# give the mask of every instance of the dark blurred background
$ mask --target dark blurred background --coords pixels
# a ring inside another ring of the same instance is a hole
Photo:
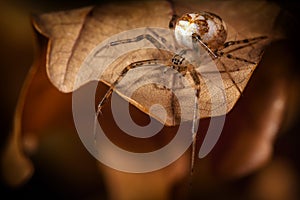
[[[88,0],[62,1],[52,1],[48,0],[44,1],[27,0],[29,1],[15,0],[10,1],[0,1],[0,64],[2,71],[2,78],[0,79],[1,101],[0,105],[1,109],[0,123],[1,127],[0,138],[0,151],[2,152],[8,135],[12,130],[13,117],[15,109],[23,83],[30,68],[33,62],[37,43],[31,22],[31,18],[32,14],[39,14],[47,12],[76,8],[84,6],[92,5],[99,1]],[[10,199],[23,198],[41,198],[46,199],[63,198],[64,194],[68,194],[79,188],[71,188],[67,192],[65,188],[61,190],[57,187],[51,185],[51,173],[45,177],[38,174],[44,173],[37,170],[30,181],[18,188],[10,187],[4,182],[2,176],[0,179],[0,191],[1,199],[5,199],[4,196]],[[76,193],[75,191],[74,197],[81,198],[82,193]]]
[[[99,3],[99,1],[91,0],[59,1],[46,0],[42,1],[29,0],[25,1],[12,0],[10,1],[0,1],[0,64],[2,71],[0,81],[1,105],[1,115],[0,117],[1,121],[0,150],[2,150],[9,132],[12,130],[12,122],[14,111],[23,82],[30,67],[33,61],[36,42],[34,39],[33,30],[30,19],[32,13],[37,14],[52,11],[69,9]],[[299,137],[300,129],[300,117],[299,113],[293,122],[277,140],[275,144],[275,152],[288,161],[288,164],[293,171],[293,173],[300,174],[300,162],[298,153],[300,145]],[[47,194],[48,199],[61,197],[64,191],[52,189],[55,188],[45,180],[40,178],[36,173],[31,180],[23,186],[19,188],[10,188],[1,180],[1,189],[0,196],[1,200],[4,194],[10,195],[10,198],[14,198],[20,195],[24,197],[35,197],[36,191]],[[299,16],[300,3],[295,3],[291,1],[278,0],[274,0],[279,6],[288,11],[291,22],[284,27],[290,41],[292,51],[295,57],[298,57],[300,47],[299,30],[300,27],[298,22]],[[300,65],[298,64],[291,70],[295,70],[295,74],[299,75]],[[286,150],[280,150],[287,146]],[[244,181],[250,178],[246,177]]]

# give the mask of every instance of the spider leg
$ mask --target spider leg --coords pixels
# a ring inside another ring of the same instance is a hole
[[[224,43],[224,44],[219,50],[214,52],[201,40],[200,36],[194,33],[192,36],[194,46],[194,50],[199,51],[199,46],[196,44],[200,44],[210,55],[213,59],[216,59],[220,57],[225,56],[230,59],[234,59],[240,61],[252,64],[257,64],[247,59],[246,59],[235,56],[229,53],[226,53],[220,50],[227,48],[227,47],[239,44],[247,44],[240,47],[235,48],[235,50],[244,48],[268,37],[264,36],[248,39],[235,41],[231,41]],[[187,70],[192,78],[195,86],[195,98],[194,109],[192,131],[192,137],[193,143],[192,141],[191,170],[191,174],[193,173],[194,167],[195,158],[196,140],[198,124],[198,102],[200,95],[200,80],[198,74],[198,72],[193,68],[187,68]],[[225,70],[225,71],[229,76],[240,93],[242,93],[229,72],[230,72],[226,67],[223,62],[221,62]]]
[[[122,79],[127,73],[130,70],[139,67],[146,65],[144,64],[151,65],[155,65],[162,60],[154,59],[148,59],[150,60],[145,60],[139,61],[132,63],[122,70],[120,74],[117,79],[113,82],[108,90],[98,105],[97,111],[96,113],[97,117],[101,112],[101,108],[102,110],[103,105],[107,100],[112,93],[115,87]]]
[[[95,117],[94,126],[94,142],[96,145],[96,126],[99,114],[101,113],[101,110],[104,104],[108,99],[112,93],[115,87],[122,79],[127,73],[130,70],[139,67],[146,65],[144,64],[151,65],[155,65],[159,63],[157,62],[162,62],[162,60],[154,59],[150,59],[148,60],[144,60],[135,62],[129,65],[121,71],[121,72],[117,79],[113,82],[108,90],[98,105]]]
[[[178,72],[184,77],[187,73],[191,76],[195,90],[194,109],[191,133],[192,131],[192,145],[191,166],[191,174],[193,173],[195,157],[196,141],[196,136],[198,128],[198,103],[200,95],[200,79],[196,70],[194,66],[191,65],[185,66],[183,62],[184,62],[185,58],[181,56],[187,51],[183,51],[178,54],[175,54],[172,59],[172,68]],[[193,50],[197,50],[196,48],[200,47],[195,45],[194,44],[195,49]],[[196,42],[198,41],[194,40],[192,41]],[[174,80],[173,83],[174,85]]]
[[[200,79],[198,73],[194,67],[192,66],[183,66],[175,64],[173,67],[173,68],[184,76],[188,74],[192,78],[195,90],[194,107],[193,111],[194,111],[193,115],[192,126],[191,133],[192,131],[192,145],[191,164],[191,174],[193,173],[194,167],[195,158],[196,142],[196,137],[198,129],[198,107],[199,107],[198,103],[200,95]],[[174,85],[174,80],[173,83]],[[174,101],[173,99],[172,102]]]
[[[231,54],[230,53],[247,47],[252,45],[258,42],[267,38],[267,36],[259,36],[261,37],[257,37],[248,39],[233,41],[229,41],[227,42],[215,52],[218,57],[226,56],[228,59],[232,59],[247,63],[252,64],[258,64],[254,62]],[[240,93],[242,93],[240,89],[237,85],[226,66],[225,66],[223,62],[220,61],[223,67],[229,76],[235,86],[239,92]],[[220,51],[223,50],[231,46],[238,45],[240,44],[244,44],[244,45],[234,48],[226,52]]]
[[[226,56],[229,59],[237,60],[243,62],[251,64],[258,64],[254,62],[243,58],[238,57],[228,53],[223,52],[219,52],[217,53],[218,57]],[[233,78],[230,72],[231,72],[231,71],[227,69],[226,65],[220,60],[219,61],[222,65],[224,69],[235,86],[241,95],[242,93],[242,92]]]
[[[126,39],[122,39],[111,42],[107,44],[98,50],[95,54],[96,55],[100,54],[101,56],[101,53],[103,50],[104,49],[115,46],[125,44],[138,42],[143,40],[147,40],[160,51],[162,50],[160,49],[172,49],[170,44],[167,44],[167,40],[163,37],[162,37],[150,28],[146,28],[147,30],[153,34],[153,35],[147,33],[139,35],[135,37]]]
[[[176,124],[176,120],[175,105],[175,99],[176,101],[175,96],[173,91],[171,94],[172,95],[171,98],[171,110],[173,118],[173,124]],[[172,90],[173,90],[175,86],[174,87],[175,83],[175,75],[173,75],[172,80]]]
[[[143,34],[138,36],[137,36],[133,38],[119,40],[112,42],[109,43],[109,46],[114,46],[124,44],[136,42],[138,42],[145,39],[152,43],[157,49],[165,49],[165,47],[155,38],[152,35],[148,34]],[[165,44],[166,41],[165,38],[161,37],[159,37],[161,41],[161,42]],[[156,33],[155,35],[157,35]]]
[[[251,64],[258,64],[254,62],[240,57],[235,56],[229,53],[227,53],[220,51],[222,52],[218,52],[217,54],[219,57],[224,56],[225,56],[229,59],[232,59],[244,62]]]
[[[255,37],[253,38],[240,40],[232,41],[225,42],[218,50],[219,51],[227,48],[234,45],[243,44],[249,44],[249,45],[257,43],[258,42],[262,40],[267,38],[267,36],[258,36],[260,37]],[[244,45],[246,46],[243,46],[243,48],[248,46],[248,45]]]
[[[194,167],[195,157],[196,143],[196,139],[198,127],[198,102],[200,95],[200,80],[197,72],[194,67],[190,69],[188,68],[189,73],[190,71],[190,75],[192,78],[195,86],[195,94],[194,109],[192,127],[192,146],[191,165],[191,174],[193,173]]]
[[[226,75],[227,73],[229,77],[232,81],[234,85],[237,89],[240,94],[242,94],[242,92],[233,78],[230,72],[231,72],[231,71],[227,69],[226,65],[220,60],[219,61],[223,67],[226,73]]]
[[[231,49],[225,52],[228,53],[235,52],[236,51],[250,46],[257,43],[258,42],[251,42],[247,43],[243,45],[238,46],[238,47]]]
[[[215,58],[216,60],[217,56],[207,45],[208,44],[206,44],[202,41],[200,36],[195,33],[192,34],[193,43],[196,45],[195,41],[197,41],[203,48],[207,50],[207,52],[211,55],[214,60]],[[197,46],[196,48],[198,49]]]
[[[196,70],[194,66],[182,66],[181,64],[183,63],[184,57],[181,56],[186,53],[188,50],[182,50],[179,55],[175,55],[172,60],[172,61],[175,65],[175,69],[179,72],[185,76],[187,71],[188,71],[193,81],[194,86],[195,88],[194,109],[192,124],[192,130],[191,128],[192,134],[192,142],[191,163],[191,174],[193,173],[195,160],[196,143],[196,139],[198,128],[198,107],[199,107],[198,103],[200,96],[200,89],[201,91],[200,83],[200,79]],[[202,42],[201,38],[197,34],[193,34],[192,36],[193,46],[193,51],[199,52],[199,46],[198,44],[208,50],[209,53],[211,53],[211,56],[216,57],[216,55],[211,51],[207,45]],[[178,59],[178,57],[182,57],[182,59]]]

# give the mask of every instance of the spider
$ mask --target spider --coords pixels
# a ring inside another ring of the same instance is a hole
[[[229,59],[231,59],[251,64],[257,64],[250,60],[235,56],[231,54],[232,50],[224,52],[229,47],[239,45],[234,50],[241,49],[267,38],[266,36],[255,37],[249,39],[230,41],[226,41],[227,37],[227,30],[225,22],[217,15],[210,12],[199,12],[195,13],[188,13],[179,17],[174,13],[168,27],[174,31],[175,38],[178,45],[186,48],[179,53],[174,55],[167,65],[165,60],[155,59],[141,60],[130,64],[124,68],[114,82],[111,83],[110,87],[98,105],[96,115],[96,119],[101,112],[101,109],[112,93],[116,86],[130,70],[148,65],[152,65],[162,64],[167,68],[171,68],[175,70],[183,76],[189,75],[193,82],[193,86],[195,93],[194,108],[192,127],[192,142],[191,169],[193,173],[195,152],[198,117],[198,107],[201,87],[200,86],[200,75],[192,65],[188,65],[184,56],[187,51],[194,51],[199,52],[199,48],[205,49],[211,57],[213,61],[225,56]],[[133,38],[118,40],[110,43],[109,46],[113,46],[137,42],[143,40],[147,40],[152,43],[155,47],[159,48],[166,41],[161,37],[159,41],[149,34],[144,34]],[[236,88],[241,94],[241,91],[234,81],[225,65],[224,67],[225,71],[229,76]]]

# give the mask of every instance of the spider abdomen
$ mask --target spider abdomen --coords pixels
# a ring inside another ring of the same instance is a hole
[[[226,26],[223,20],[218,16],[212,13],[206,12],[201,12],[197,13],[192,13],[186,14],[179,18],[176,23],[175,30],[175,37],[179,45],[188,47],[189,48],[193,48],[192,39],[192,34],[197,34],[201,38],[202,42],[208,46],[211,50],[215,50],[219,47],[223,45],[226,40],[227,34]]]

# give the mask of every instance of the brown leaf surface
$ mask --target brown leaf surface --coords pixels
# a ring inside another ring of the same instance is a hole
[[[117,33],[139,27],[158,27],[167,28],[172,15],[172,10],[170,4],[165,1],[158,1],[150,2],[139,2],[112,4],[102,5],[98,7],[89,7],[81,9],[46,14],[36,17],[35,26],[38,31],[49,38],[47,57],[47,73],[52,83],[62,92],[72,92],[82,85],[74,86],[77,74],[81,65],[93,49],[104,40]],[[215,13],[222,17],[228,25],[228,40],[235,40],[255,37],[265,35],[271,36],[272,26],[279,9],[275,6],[264,1],[255,2],[251,1],[242,2],[230,1],[212,2],[207,1],[203,2],[175,3],[175,10],[178,15],[188,12],[205,10]],[[256,67],[256,65],[241,63],[237,64],[228,59],[222,58],[222,62],[231,70],[232,81],[226,72],[221,74],[226,90],[226,112],[217,110],[225,104],[222,98],[215,97],[206,90],[205,80],[201,79],[201,94],[199,102],[200,118],[222,115],[230,111],[240,97],[240,93],[234,84],[234,81],[242,92]],[[167,125],[175,125],[179,123],[180,116],[180,106],[175,108],[175,116],[173,116],[170,92],[158,89],[152,85],[147,85],[134,92],[134,96],[130,97],[124,95],[122,91],[116,91],[122,96],[144,112],[148,114],[151,105],[160,99],[159,103],[166,108],[168,115],[166,122]],[[130,63],[134,61],[153,58],[155,55],[155,49],[149,53],[145,53],[138,56],[127,55],[127,58],[117,59],[115,65],[111,65],[104,76],[100,81],[110,85],[118,73]],[[259,54],[265,44],[260,44],[254,47],[259,51],[250,53],[248,48],[243,52],[239,52],[238,56],[259,62],[260,57]],[[186,109],[193,109],[193,102],[186,102]],[[215,98],[215,108],[210,107],[212,98]],[[222,66],[218,65],[218,70],[224,70]],[[152,116],[161,121],[163,120],[158,116]],[[85,74],[86,80],[92,74]],[[137,77],[143,72],[135,72]],[[128,82],[123,85],[131,85]],[[183,118],[182,120],[192,120]],[[213,108],[215,112],[211,113]],[[179,91],[184,94],[183,90]]]

